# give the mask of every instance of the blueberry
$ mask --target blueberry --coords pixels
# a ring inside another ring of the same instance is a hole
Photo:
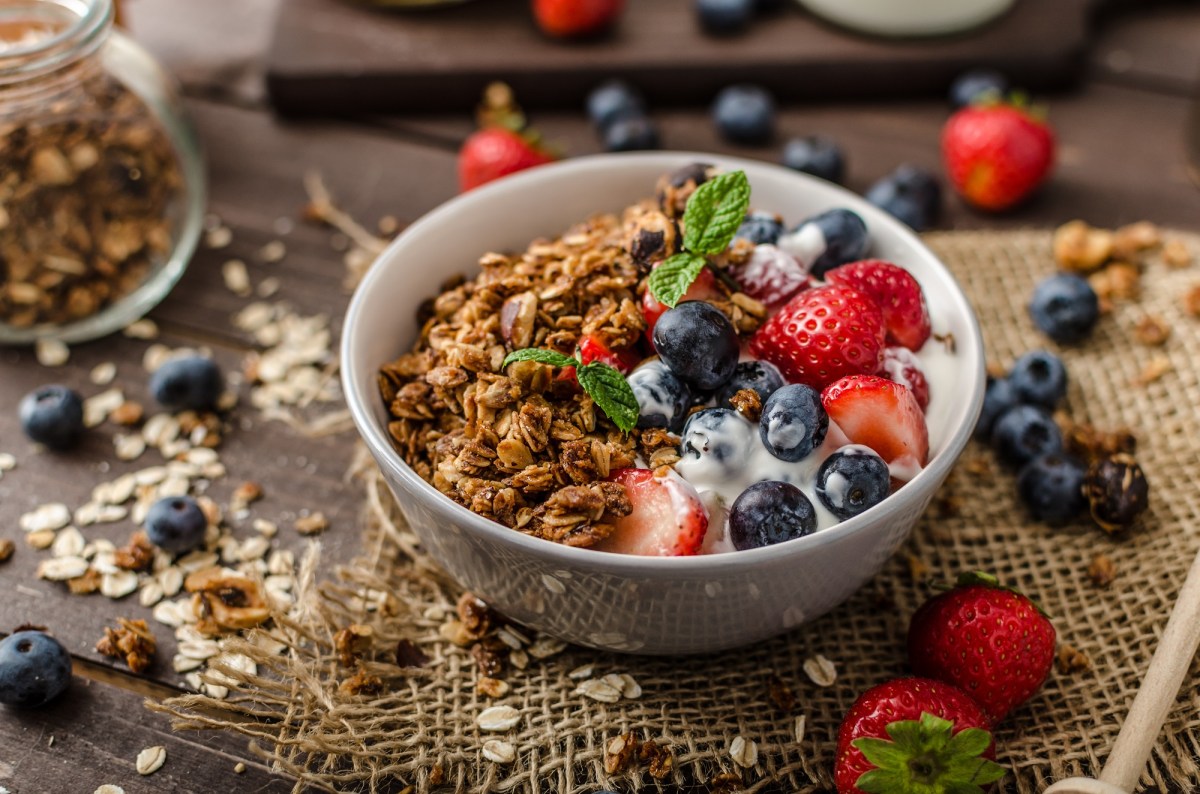
[[[1089,335],[1099,318],[1099,301],[1095,292],[1085,279],[1075,275],[1059,273],[1046,278],[1036,286],[1029,307],[1032,319],[1041,331],[1058,343],[1065,344],[1080,342]]]
[[[614,152],[645,150],[651,150],[659,148],[659,135],[656,125],[650,120],[640,115],[626,118],[620,118],[612,122],[604,131],[604,145],[607,151]]]
[[[723,406],[740,390],[751,389],[757,392],[762,402],[766,402],[773,392],[784,385],[784,380],[776,367],[768,362],[753,360],[747,360],[738,363],[731,378],[717,394],[718,404]]]
[[[1009,93],[1009,81],[1000,72],[990,69],[975,69],[964,73],[954,80],[949,90],[949,100],[952,108],[956,110],[979,101],[985,101],[989,99],[1001,100]]]
[[[1063,526],[1081,514],[1088,505],[1083,489],[1088,468],[1080,461],[1065,454],[1051,453],[1032,460],[1021,469],[1017,481],[1018,495],[1034,519],[1052,526]]]
[[[208,524],[206,516],[193,498],[186,496],[162,498],[152,505],[147,514],[145,524],[147,536],[150,541],[166,551],[177,554],[192,550],[202,544]]]
[[[67,449],[76,443],[83,430],[83,407],[81,398],[76,392],[62,385],[47,385],[34,390],[23,397],[18,408],[19,417],[23,431],[32,440],[56,450]]]
[[[922,231],[935,223],[940,215],[941,205],[941,186],[936,176],[924,169],[910,164],[903,164],[871,186],[864,195],[869,202],[892,215],[915,230]]]
[[[0,703],[20,707],[35,707],[43,705],[61,694],[70,683],[72,666],[69,654],[60,642],[42,631],[24,630],[12,634],[0,641]]]
[[[727,317],[713,305],[702,301],[685,301],[664,313],[655,324],[653,335],[654,345],[660,357],[674,373],[695,390],[713,390],[723,385],[730,379],[737,364],[740,350],[736,331]]]
[[[766,90],[754,85],[743,84],[726,87],[717,95],[712,108],[713,119],[719,133],[728,140],[738,144],[761,145],[769,142],[773,134],[775,119],[775,104],[773,98]]]
[[[1042,350],[1027,352],[1015,362],[1009,374],[1009,379],[1020,401],[1041,406],[1052,410],[1067,394],[1067,371],[1061,359],[1052,353]]]
[[[718,465],[721,471],[737,472],[745,465],[753,440],[753,427],[735,411],[725,408],[711,408],[695,412],[689,417],[683,429],[680,451],[682,462],[710,461]]]
[[[682,426],[692,399],[689,388],[660,360],[652,360],[638,367],[626,378],[639,405],[639,417],[637,427],[642,428],[661,427],[677,433]]]
[[[674,188],[682,188],[691,183],[697,186],[705,183],[710,177],[714,168],[713,164],[698,162],[693,162],[680,167],[669,174],[666,178],[669,185]]]
[[[1002,461],[1017,468],[1040,456],[1060,451],[1063,445],[1061,432],[1050,413],[1041,407],[1030,405],[1017,405],[998,417],[992,431],[992,442],[997,454]]]
[[[859,215],[847,209],[836,208],[802,221],[792,230],[780,238],[778,246],[808,266],[812,275],[821,279],[827,271],[837,266],[862,259],[870,248],[870,238],[865,223]]]
[[[702,28],[708,33],[716,35],[728,35],[741,32],[747,27],[755,11],[755,0],[695,0],[695,9]]]
[[[750,486],[738,496],[730,509],[728,520],[731,541],[738,551],[768,546],[812,534],[816,530],[817,522],[815,509],[807,497],[794,485],[777,481],[764,481]]]
[[[783,224],[779,216],[773,213],[755,211],[748,214],[735,233],[735,237],[745,239],[756,245],[774,245],[783,232]]]
[[[982,407],[974,432],[974,436],[979,439],[986,440],[990,438],[997,418],[1011,408],[1017,405],[1020,401],[1016,391],[1008,377],[998,378],[993,378],[989,375]]]
[[[840,519],[847,519],[859,514],[884,500],[890,493],[891,474],[887,463],[873,451],[864,446],[850,445],[837,451],[823,462],[817,474],[816,493],[819,500]]]
[[[595,88],[588,96],[586,101],[587,113],[593,125],[600,131],[605,131],[616,120],[646,116],[645,103],[641,94],[629,84],[619,80],[610,80]]]
[[[783,461],[796,462],[806,457],[824,441],[829,426],[829,418],[822,405],[819,393],[810,387],[802,384],[789,384],[778,389],[768,398],[762,409],[759,426],[759,436],[770,453]]]
[[[212,359],[201,356],[191,356],[169,360],[160,366],[151,377],[149,386],[154,399],[170,411],[188,409],[200,411],[214,408],[220,396],[223,386],[221,373]]]
[[[845,163],[843,153],[835,141],[825,136],[811,136],[790,139],[783,149],[782,164],[788,168],[836,183],[841,183],[844,177]]]

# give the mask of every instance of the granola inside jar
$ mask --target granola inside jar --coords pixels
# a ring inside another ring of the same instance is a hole
[[[161,300],[182,274],[199,238],[204,198],[204,177],[198,147],[172,82],[152,58],[113,27],[113,0],[21,0],[0,5],[0,343],[21,344],[46,336],[72,342],[103,336],[135,320]]]

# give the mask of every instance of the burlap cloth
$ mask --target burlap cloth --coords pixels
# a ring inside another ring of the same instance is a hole
[[[1026,520],[1016,500],[1012,474],[966,464],[992,460],[988,451],[974,443],[901,554],[849,602],[812,624],[755,646],[702,658],[649,659],[575,649],[502,675],[513,689],[497,702],[476,693],[477,668],[468,653],[441,638],[438,630],[453,614],[459,590],[423,558],[373,467],[362,473],[368,522],[362,560],[315,583],[316,558],[308,558],[294,618],[278,618],[274,632],[294,649],[273,658],[246,647],[260,662],[258,675],[231,674],[245,681],[224,703],[195,695],[163,703],[181,728],[226,728],[248,735],[256,752],[304,784],[336,790],[405,790],[592,792],[602,785],[624,791],[656,786],[704,790],[717,772],[739,772],[747,791],[831,791],[834,741],[842,715],[860,692],[906,670],[904,641],[908,617],[929,593],[929,582],[914,578],[908,554],[927,565],[932,580],[948,580],[964,569],[985,568],[1036,597],[1057,625],[1059,639],[1087,655],[1091,668],[1068,674],[1055,672],[1033,701],[1013,714],[997,735],[999,760],[1012,770],[997,791],[1036,792],[1057,777],[1097,772],[1113,744],[1197,546],[1200,468],[1200,322],[1183,311],[1182,296],[1200,280],[1200,267],[1170,269],[1151,256],[1139,301],[1120,304],[1082,347],[1063,351],[1071,374],[1069,409],[1074,418],[1106,427],[1130,426],[1140,439],[1138,456],[1152,485],[1151,510],[1137,530],[1113,539],[1086,522],[1054,531]],[[1024,304],[1036,280],[1053,270],[1049,232],[935,233],[926,239],[954,271],[978,310],[990,359],[1006,365],[1029,348],[1047,345],[1028,320]],[[1200,678],[1188,680],[1154,751],[1142,785],[1165,792],[1188,792],[1200,789]],[[352,621],[376,628],[378,661],[369,668],[389,680],[388,692],[377,699],[346,697],[336,690],[348,673],[337,665],[331,638]],[[604,747],[611,738],[632,729],[673,749],[675,774],[658,784],[641,769],[612,779],[604,774]],[[597,673],[628,673],[641,684],[642,697],[608,705],[580,697],[566,672],[589,662]],[[520,709],[521,721],[508,733],[481,733],[474,717],[496,702]],[[1147,314],[1157,315],[1174,331],[1164,347],[1152,350],[1134,342],[1133,327]],[[431,659],[422,669],[402,671],[390,664],[396,641],[411,638]],[[801,671],[804,660],[819,652],[837,664],[835,684],[819,688]],[[757,743],[757,764],[745,770],[733,765],[728,747],[738,735]],[[1116,580],[1105,590],[1089,581],[1088,566],[1099,553],[1116,563]],[[483,759],[482,744],[495,737],[512,743],[516,761],[500,765]],[[1149,385],[1135,385],[1147,362],[1161,353],[1175,369]],[[798,696],[791,713],[783,713],[767,693],[775,675]],[[1176,235],[1200,255],[1200,237]],[[806,735],[796,742],[796,718],[805,715]]]

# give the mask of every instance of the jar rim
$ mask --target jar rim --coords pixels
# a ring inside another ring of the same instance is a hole
[[[18,83],[44,76],[77,62],[96,51],[106,38],[112,26],[114,15],[114,0],[21,0],[3,4],[0,8],[0,24],[31,24],[42,22],[53,26],[53,33],[26,41],[19,41],[0,49],[0,86]]]

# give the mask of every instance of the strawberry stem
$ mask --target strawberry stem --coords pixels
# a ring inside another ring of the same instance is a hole
[[[954,723],[924,711],[919,720],[895,721],[885,728],[891,741],[875,738],[859,738],[852,743],[875,768],[863,773],[856,782],[856,787],[868,794],[983,794],[984,787],[1004,776],[1007,770],[985,756],[992,743],[992,734],[980,728],[968,728],[955,733]]]

